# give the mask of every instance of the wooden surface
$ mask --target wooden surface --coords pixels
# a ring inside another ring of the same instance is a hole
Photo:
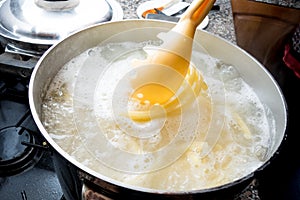
[[[266,66],[269,70],[279,82],[282,85],[284,81],[284,74],[285,69],[282,68],[282,60],[284,48],[284,45],[289,42],[295,29],[300,22],[300,9],[290,8],[247,0],[231,0],[236,39],[237,45],[244,49],[258,59],[262,64]]]

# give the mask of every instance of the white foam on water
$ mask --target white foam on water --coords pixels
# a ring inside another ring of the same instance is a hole
[[[67,63],[53,79],[43,103],[42,120],[45,128],[58,145],[77,160],[93,170],[99,173],[122,182],[136,186],[171,191],[184,191],[209,188],[228,183],[238,179],[252,172],[265,161],[271,136],[275,129],[269,119],[272,115],[250,86],[242,79],[236,67],[227,65],[216,59],[197,51],[193,52],[193,62],[203,74],[208,90],[202,91],[192,105],[175,114],[143,123],[131,120],[126,114],[130,108],[147,109],[149,105],[141,105],[128,101],[133,90],[130,84],[130,79],[136,75],[130,63],[134,59],[145,58],[145,53],[141,48],[148,44],[156,44],[150,40],[143,43],[124,42],[107,44],[90,49]],[[218,126],[221,130],[213,135],[207,135],[211,129]]]

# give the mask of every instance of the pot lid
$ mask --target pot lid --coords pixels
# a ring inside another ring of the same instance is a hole
[[[3,37],[22,42],[36,44],[51,45],[73,32],[93,24],[109,21],[123,19],[123,13],[122,9],[118,3],[112,0],[34,0],[5,0],[0,3],[0,33]]]

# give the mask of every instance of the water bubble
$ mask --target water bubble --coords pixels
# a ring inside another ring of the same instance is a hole
[[[94,49],[90,49],[88,52],[88,55],[91,56],[95,56],[96,55],[96,51]]]

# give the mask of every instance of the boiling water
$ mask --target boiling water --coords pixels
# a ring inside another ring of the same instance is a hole
[[[127,43],[114,43],[98,46],[83,53],[66,64],[55,77],[49,87],[43,103],[42,114],[42,121],[47,131],[56,143],[76,160],[94,171],[107,177],[123,183],[138,187],[172,191],[183,191],[210,188],[228,183],[238,179],[252,172],[264,163],[268,156],[268,148],[275,129],[272,114],[260,100],[252,89],[242,78],[235,67],[226,64],[199,51],[194,50],[192,60],[203,75],[208,88],[200,93],[190,105],[182,108],[179,112],[149,121],[140,123],[131,120],[127,114],[128,109],[140,106],[128,102],[132,89],[130,85],[130,80],[135,74],[130,62],[135,58],[140,59],[146,56],[142,48],[150,42],[138,43],[125,42]]]

